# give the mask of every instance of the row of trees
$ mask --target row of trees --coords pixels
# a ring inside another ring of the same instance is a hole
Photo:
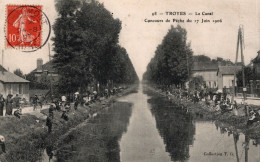
[[[65,92],[72,92],[78,90],[85,90],[89,84],[98,83],[101,85],[106,85],[110,82],[119,84],[122,83],[133,83],[139,80],[134,68],[125,49],[118,44],[119,35],[121,28],[121,23],[119,19],[114,19],[111,13],[102,6],[104,5],[94,0],[87,2],[83,0],[56,0],[56,8],[59,15],[55,22],[53,27],[55,36],[53,39],[54,43],[54,50],[56,53],[53,58],[54,66],[58,71],[60,76],[60,80],[58,84],[60,91]]]
[[[183,84],[188,80],[190,71],[192,66],[192,59],[193,53],[190,47],[190,44],[186,42],[187,36],[186,38],[187,33],[185,29],[178,25],[177,27],[171,26],[167,34],[164,38],[162,42],[157,48],[155,55],[151,60],[147,67],[147,71],[143,74],[143,80],[145,80],[152,83],[164,85],[179,85]]]

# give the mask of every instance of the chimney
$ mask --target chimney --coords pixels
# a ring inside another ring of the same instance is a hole
[[[256,53],[258,53],[258,59],[260,56],[260,50]]]
[[[42,71],[43,60],[40,58],[38,58],[37,61],[37,71]]]

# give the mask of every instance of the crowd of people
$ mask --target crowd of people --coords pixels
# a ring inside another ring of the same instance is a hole
[[[224,88],[223,91],[219,90],[214,90],[216,91],[206,89],[196,90],[190,90],[178,88],[174,88],[176,89],[167,89],[166,92],[167,95],[173,95],[178,98],[180,99],[184,99],[184,98],[193,102],[193,103],[197,103],[203,101],[206,105],[207,107],[212,108],[216,111],[218,111],[222,113],[223,114],[227,112],[232,113],[233,113],[238,116],[238,104],[235,100],[231,101],[231,97],[230,93],[227,92]],[[243,102],[242,104],[244,108],[244,112],[248,115],[248,125],[250,125],[254,123],[255,122],[260,122],[260,109],[254,109],[249,106],[246,102]]]
[[[79,105],[86,105],[86,106],[97,101],[101,101],[100,100],[101,97],[108,98],[112,95],[116,94],[122,90],[126,88],[127,87],[118,87],[120,88],[113,87],[115,88],[108,89],[104,89],[103,93],[98,93],[97,91],[93,91],[93,92],[88,91],[85,93],[80,94],[79,92],[73,93],[73,97],[69,96],[62,95],[62,96],[56,98],[52,96],[49,105],[49,113],[46,119],[46,125],[48,128],[48,132],[50,133],[52,132],[52,128],[54,116],[54,111],[58,111],[62,112],[61,118],[68,122],[69,118],[68,112],[69,113],[71,109],[71,103],[73,103],[73,106],[75,110],[77,110]],[[10,116],[13,115],[17,117],[19,119],[22,114],[22,109],[23,105],[22,104],[27,101],[24,101],[17,93],[14,98],[12,94],[8,94],[5,100],[2,94],[0,94],[0,116],[4,116],[4,107],[6,110],[6,116]],[[35,112],[39,106],[41,110],[43,106],[43,105],[48,103],[45,96],[43,95],[34,95],[31,99],[31,103]],[[0,146],[3,152],[5,153],[5,140],[4,136],[0,135]]]
[[[22,99],[17,93],[14,98],[12,94],[8,94],[5,100],[5,98],[4,98],[2,94],[0,94],[0,116],[3,116],[4,115],[3,111],[4,113],[4,106],[6,110],[6,116],[14,115],[18,117],[20,117],[19,115],[21,114],[22,108],[22,103],[24,103],[24,98]],[[13,113],[13,109],[17,109],[14,111]]]
[[[52,132],[52,128],[54,115],[53,111],[61,111],[62,113],[61,118],[67,121],[69,120],[68,112],[69,113],[71,109],[71,103],[73,103],[74,110],[77,110],[79,105],[86,106],[90,105],[90,104],[100,100],[101,97],[108,98],[112,95],[116,94],[125,88],[118,87],[120,88],[117,88],[115,87],[110,90],[106,89],[104,89],[103,93],[99,93],[96,91],[90,92],[88,91],[85,93],[80,94],[79,92],[74,93],[73,96],[73,97],[64,95],[59,98],[57,98],[53,99],[51,104],[50,105],[49,110],[49,114],[47,117],[46,121],[46,125],[48,128],[48,132],[50,133]],[[37,104],[37,100],[35,98],[35,100]]]

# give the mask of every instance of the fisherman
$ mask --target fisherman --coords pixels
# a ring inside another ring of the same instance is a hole
[[[108,97],[108,91],[107,87],[104,91],[104,94],[107,99]]]
[[[250,113],[250,117],[247,122],[247,124],[248,126],[253,124],[255,122],[260,121],[260,116],[258,112],[259,111],[255,111],[253,109]]]
[[[2,94],[0,94],[0,116],[3,116],[3,112],[5,100]]]
[[[51,133],[52,131],[52,118],[53,118],[49,113],[49,115],[46,120],[46,125],[48,128],[48,133]]]
[[[69,119],[67,113],[67,111],[63,111],[61,118],[65,120],[66,121],[70,120]]]
[[[62,107],[63,105],[64,107],[67,100],[66,96],[64,94],[61,98],[62,103]]]
[[[33,110],[36,110],[37,108],[37,106],[39,99],[37,95],[36,94],[33,98]]]
[[[0,143],[2,150],[2,152],[6,153],[5,146],[5,140],[4,136],[0,135]]]
[[[74,109],[77,110],[79,102],[79,93],[77,91],[75,94],[74,102],[75,100],[74,105]]]
[[[49,108],[49,116],[53,118],[54,116],[54,112],[53,114],[54,109],[54,105],[52,103]]]
[[[43,94],[42,93],[39,97],[39,102],[38,102],[40,106],[40,108],[42,108],[45,98]]]
[[[20,106],[15,112],[14,110],[14,116],[15,116],[20,119],[20,115],[22,115],[22,110]]]
[[[71,108],[70,103],[71,102],[66,102],[64,106],[66,112],[69,112]]]

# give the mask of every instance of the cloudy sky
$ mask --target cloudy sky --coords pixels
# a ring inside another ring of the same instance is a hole
[[[212,58],[221,57],[234,61],[236,49],[237,34],[239,25],[243,25],[244,30],[245,54],[245,60],[248,64],[256,55],[258,50],[260,50],[260,4],[259,0],[227,0],[223,1],[215,0],[151,0],[100,0],[108,10],[112,12],[115,18],[119,18],[122,22],[122,29],[120,35],[119,43],[126,49],[130,57],[139,76],[141,77],[154,53],[158,44],[160,44],[164,36],[172,25],[177,25],[177,23],[173,23],[172,19],[194,20],[209,19],[210,21],[222,19],[222,23],[180,23],[180,25],[186,28],[188,33],[187,36],[189,42],[191,42],[191,47],[195,55],[202,54],[209,56]],[[36,67],[36,58],[43,58],[44,62],[48,61],[48,46],[44,46],[41,50],[33,53],[25,53],[12,49],[5,49],[4,29],[6,13],[5,14],[7,2],[0,0],[0,7],[1,13],[0,18],[0,24],[1,28],[0,33],[0,46],[4,51],[4,66],[12,71],[19,67],[27,74]],[[43,5],[43,10],[50,19],[51,24],[53,24],[57,16],[54,5],[54,0],[9,0],[7,4],[38,4]],[[167,18],[172,21],[168,23],[164,22],[160,23],[148,23],[144,21],[145,19],[154,20],[166,20]],[[177,16],[170,15],[166,15],[166,12],[186,12],[186,15]],[[213,12],[212,16],[195,15],[195,12],[199,13],[206,12]],[[151,16],[155,11],[158,15]],[[50,54],[55,54],[52,50]],[[50,45],[53,42],[49,41]]]

